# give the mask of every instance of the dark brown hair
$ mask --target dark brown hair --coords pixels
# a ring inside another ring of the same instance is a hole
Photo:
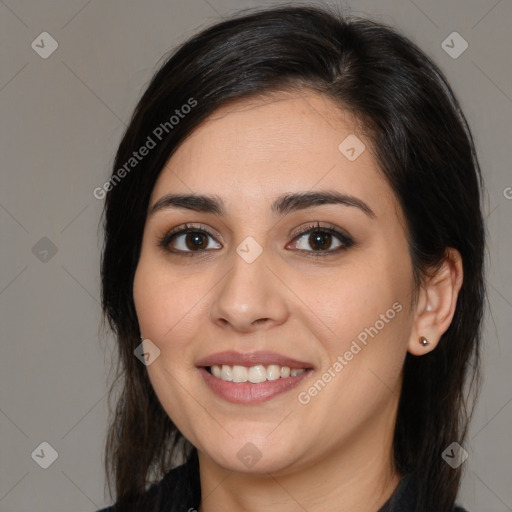
[[[449,84],[437,66],[407,38],[379,23],[311,7],[281,7],[240,14],[200,32],[178,48],[157,71],[138,104],[118,149],[103,211],[105,239],[101,266],[103,311],[118,341],[119,364],[118,373],[121,386],[107,441],[106,467],[119,504],[144,492],[149,482],[161,477],[170,467],[182,436],[162,408],[150,384],[145,367],[134,356],[140,333],[133,298],[133,280],[139,257],[150,194],[162,168],[186,137],[218,108],[235,99],[247,98],[273,91],[309,89],[325,95],[355,114],[369,132],[375,157],[401,205],[407,222],[410,252],[418,285],[427,271],[443,260],[447,247],[457,248],[463,259],[464,280],[452,323],[434,351],[420,358],[407,354],[394,440],[394,463],[401,474],[417,471],[420,476],[420,501],[416,512],[429,510],[446,511],[454,506],[462,469],[452,469],[440,455],[453,440],[463,445],[472,401],[465,391],[478,389],[479,348],[484,298],[484,230],[481,208],[481,177],[471,132]],[[119,171],[140,147],[146,144],[149,136],[157,144],[120,180]],[[196,103],[177,121],[176,110]]]

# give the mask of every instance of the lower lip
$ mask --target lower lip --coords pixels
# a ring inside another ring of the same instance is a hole
[[[206,383],[215,394],[228,401],[233,403],[244,404],[254,404],[263,402],[271,399],[278,395],[290,390],[294,388],[310,376],[312,370],[307,370],[301,374],[295,377],[280,378],[272,381],[265,381],[261,383],[236,383],[223,380],[212,375],[206,368],[203,367],[198,369]]]

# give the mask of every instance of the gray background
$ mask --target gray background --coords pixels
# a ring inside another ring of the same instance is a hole
[[[98,227],[103,202],[94,198],[92,191],[108,178],[116,147],[138,98],[164,54],[193,33],[241,8],[280,3],[245,0],[130,1],[68,0],[0,0],[0,62],[1,160],[0,225],[2,257],[0,268],[0,303],[2,334],[0,365],[0,512],[92,511],[105,504],[102,458],[108,408],[106,392],[113,340],[100,334],[99,275],[101,231]],[[512,119],[511,38],[512,4],[510,0],[385,0],[356,0],[343,3],[353,14],[366,15],[397,26],[437,61],[454,87],[472,127],[488,189],[485,207],[489,233],[489,311],[486,318],[484,357],[485,381],[466,449],[469,454],[460,500],[471,512],[512,511],[512,450],[510,435],[512,420],[511,349],[512,288],[511,255],[512,177],[509,158]],[[455,30],[469,43],[468,49],[455,60],[440,45]],[[30,46],[46,30],[58,43],[58,49],[45,60]],[[45,440],[58,452],[58,458],[45,470],[35,463],[51,456],[48,450],[38,458],[30,454]]]

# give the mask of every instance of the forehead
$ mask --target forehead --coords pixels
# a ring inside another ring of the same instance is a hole
[[[233,102],[218,109],[183,142],[165,166],[153,190],[152,203],[164,194],[171,192],[214,194],[225,198],[227,203],[243,201],[245,205],[271,200],[275,196],[290,192],[301,192],[313,189],[333,189],[360,197],[366,201],[375,203],[376,210],[392,206],[394,195],[378,166],[372,153],[371,142],[358,119],[326,96],[308,91],[282,92]]]

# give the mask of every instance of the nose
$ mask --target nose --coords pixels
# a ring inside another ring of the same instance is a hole
[[[213,291],[213,298],[211,306],[211,317],[213,322],[224,329],[228,328],[240,332],[250,332],[263,329],[267,329],[285,322],[289,314],[289,305],[285,296],[285,287],[267,266],[265,251],[260,255],[253,263],[248,263],[236,253],[234,255],[232,268]]]

